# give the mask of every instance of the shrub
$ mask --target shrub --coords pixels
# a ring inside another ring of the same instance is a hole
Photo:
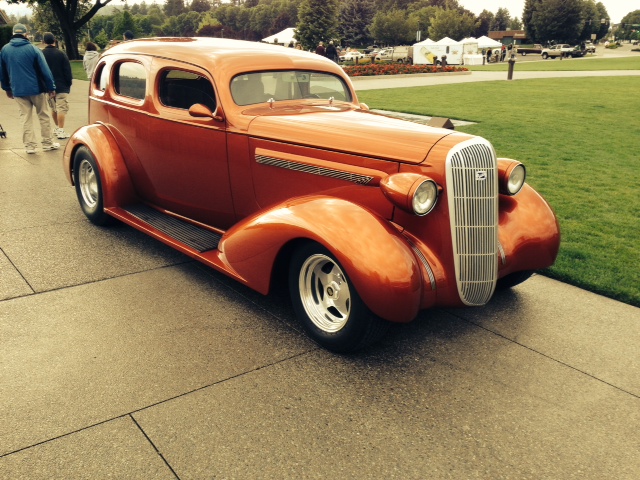
[[[468,71],[466,67],[452,66],[443,67],[432,65],[411,65],[395,63],[387,63],[385,64],[375,64],[351,66],[347,66],[343,67],[345,72],[351,77],[362,76],[390,75],[405,74],[430,73],[459,72]]]

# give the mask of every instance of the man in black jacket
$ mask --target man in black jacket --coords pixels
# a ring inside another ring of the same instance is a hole
[[[67,99],[72,83],[72,75],[70,63],[66,54],[60,50],[55,45],[55,38],[52,33],[46,32],[43,38],[46,46],[43,50],[43,54],[52,73],[55,81],[55,87],[56,94],[51,103],[53,119],[56,125],[55,134],[58,139],[68,138],[70,135],[64,131],[65,118],[69,109],[69,105]]]

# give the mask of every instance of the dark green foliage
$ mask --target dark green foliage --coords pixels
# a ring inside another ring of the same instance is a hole
[[[305,49],[315,48],[321,40],[327,42],[337,37],[338,33],[337,25],[338,23],[338,0],[304,0],[300,5],[298,12],[298,19],[296,39],[302,44]]]
[[[342,40],[343,45],[352,46],[366,46],[372,43],[373,39],[369,33],[369,26],[372,22],[374,9],[372,0],[348,0],[341,5],[339,16],[339,34]]]

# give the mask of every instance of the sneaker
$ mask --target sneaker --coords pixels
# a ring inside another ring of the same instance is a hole
[[[63,128],[56,128],[55,133],[56,137],[59,139],[65,139],[70,137],[70,134],[66,132],[65,132]]]
[[[48,151],[55,150],[61,147],[59,143],[53,143],[49,145],[43,145],[43,151]]]
[[[36,149],[34,148],[26,148],[26,153],[29,154],[34,154],[36,153]]]

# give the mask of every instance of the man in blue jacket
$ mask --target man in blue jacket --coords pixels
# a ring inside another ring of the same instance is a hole
[[[0,53],[0,83],[9,98],[15,99],[20,111],[20,116],[23,126],[23,141],[28,154],[36,153],[37,142],[33,126],[32,114],[34,106],[39,120],[42,138],[42,147],[44,151],[54,150],[59,148],[61,144],[52,142],[51,119],[48,107],[48,97],[55,97],[55,85],[53,77],[42,52],[36,47],[32,45],[26,37],[27,30],[24,24],[16,24],[13,28],[13,35],[9,43],[3,47]]]

